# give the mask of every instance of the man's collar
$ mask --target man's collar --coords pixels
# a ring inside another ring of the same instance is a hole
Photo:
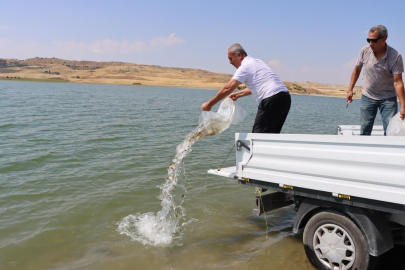
[[[385,54],[381,60],[385,59],[386,57],[387,59],[388,51],[389,51],[391,47],[386,43],[386,49]]]
[[[386,42],[386,49],[385,54],[379,61],[383,60],[383,59],[387,58],[388,52],[388,51],[392,49],[391,48]],[[376,57],[376,53],[372,51],[371,47],[369,46],[368,46],[372,53],[373,53],[374,57]]]

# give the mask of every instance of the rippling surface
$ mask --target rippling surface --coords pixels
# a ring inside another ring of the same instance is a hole
[[[238,185],[234,180],[207,175],[207,169],[218,167],[232,148],[235,132],[250,132],[257,107],[252,96],[237,101],[251,113],[241,125],[231,127],[222,134],[197,141],[185,161],[185,173],[184,186],[186,190],[183,205],[185,212],[177,238],[172,244],[157,246],[147,245],[119,232],[118,227],[123,218],[141,213],[156,213],[162,208],[158,199],[160,185],[164,183],[168,168],[179,144],[198,124],[200,105],[214,95],[215,91],[127,86],[6,82],[0,83],[0,269],[263,269],[264,265],[279,269],[312,269],[306,258],[302,243],[302,234],[293,235],[292,229],[295,213],[293,209],[288,207],[268,214],[269,236],[266,240],[266,225],[263,217],[255,217],[252,213],[255,203],[254,189]],[[340,98],[293,96],[291,110],[282,133],[336,134],[338,124],[359,124],[358,99],[345,109],[346,101]],[[231,154],[224,166],[234,166],[235,158]]]

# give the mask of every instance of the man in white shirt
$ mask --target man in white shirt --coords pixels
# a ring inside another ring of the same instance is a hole
[[[235,101],[239,98],[244,96],[253,95],[258,105],[258,109],[252,133],[280,133],[289,111],[291,104],[291,98],[288,90],[285,85],[271,69],[269,66],[259,59],[255,59],[247,55],[247,54],[241,45],[236,43],[231,46],[228,50],[228,58],[231,64],[237,68],[237,70],[231,80],[217,92],[217,94],[207,102],[203,103],[201,107],[203,111],[210,111],[213,106],[228,95],[231,99]],[[242,83],[246,84],[247,88],[234,93],[231,93]]]

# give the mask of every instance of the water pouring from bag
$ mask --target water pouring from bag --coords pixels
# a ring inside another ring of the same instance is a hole
[[[165,183],[160,186],[161,191],[159,197],[162,208],[156,215],[152,212],[141,214],[130,215],[124,218],[119,224],[117,231],[123,234],[130,236],[133,240],[137,240],[145,245],[158,245],[171,243],[174,239],[179,238],[178,233],[181,226],[179,226],[179,220],[185,217],[185,209],[181,206],[185,191],[182,181],[181,174],[184,173],[183,165],[183,161],[187,154],[191,152],[191,147],[196,141],[205,137],[212,136],[219,134],[226,130],[232,124],[240,124],[248,114],[244,109],[229,98],[226,98],[220,105],[216,113],[209,111],[203,111],[200,116],[199,122],[199,126],[187,136],[181,144],[177,146],[176,154],[169,167]],[[177,191],[182,190],[181,194]]]

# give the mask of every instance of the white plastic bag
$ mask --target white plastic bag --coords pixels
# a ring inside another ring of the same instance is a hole
[[[388,136],[405,136],[405,121],[401,120],[400,118],[400,114],[399,112],[389,120],[389,124],[387,128],[387,132],[386,132]]]
[[[248,114],[246,110],[245,110],[238,104],[231,99],[227,97],[220,105],[217,112],[207,111],[203,111],[200,116],[200,125],[204,125],[207,135],[216,135],[222,132],[228,128],[231,123],[236,125],[242,122]]]

